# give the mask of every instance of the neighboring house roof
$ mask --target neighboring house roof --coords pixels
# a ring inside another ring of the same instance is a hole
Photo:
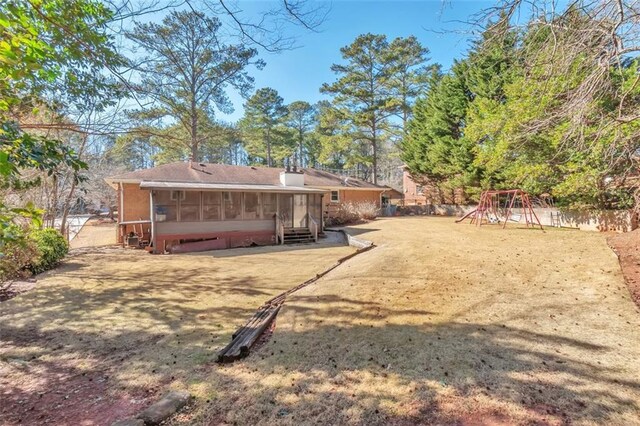
[[[385,195],[389,196],[391,198],[403,198],[403,196],[404,196],[402,192],[394,188],[390,188],[385,191]]]
[[[139,170],[114,176],[106,179],[110,183],[124,182],[122,183],[160,182],[216,184],[237,185],[264,185],[281,186],[280,179],[280,173],[283,169],[277,168],[259,167],[204,163],[177,162],[158,166],[153,168]],[[327,172],[311,168],[303,170],[305,182],[305,187],[310,187],[330,189],[364,189],[385,191],[389,188],[354,178],[346,178]]]

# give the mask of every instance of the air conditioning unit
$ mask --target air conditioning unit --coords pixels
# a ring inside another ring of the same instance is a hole
[[[184,191],[171,191],[170,198],[172,201],[183,200],[186,198],[186,195]]]

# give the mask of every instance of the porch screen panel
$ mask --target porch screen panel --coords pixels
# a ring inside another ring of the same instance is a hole
[[[320,221],[322,217],[322,204],[321,202],[322,198],[320,194],[309,194],[309,212],[313,217],[316,221]]]
[[[260,211],[259,207],[260,193],[244,193],[244,214],[243,219],[248,220],[256,219],[260,218]]]
[[[177,221],[177,197],[172,197],[174,198],[172,201],[171,191],[155,191],[154,198],[155,221],[159,222],[172,221]]]
[[[238,220],[242,219],[242,192],[224,192],[224,216],[225,220]]]
[[[200,221],[200,191],[186,191],[180,203],[180,221]]]
[[[221,210],[222,192],[203,192],[203,220],[210,221],[221,220]]]
[[[263,218],[268,219],[272,219],[277,212],[277,193],[262,193],[262,208]]]
[[[282,193],[278,195],[278,203],[279,213],[282,217],[283,220],[286,227],[293,227],[293,194],[282,194]]]

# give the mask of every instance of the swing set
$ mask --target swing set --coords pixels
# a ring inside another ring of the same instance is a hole
[[[468,213],[455,222],[458,223],[470,218],[473,225],[480,226],[484,224],[501,224],[504,229],[509,221],[519,223],[524,219],[527,227],[539,227],[544,230],[538,218],[533,209],[529,194],[519,189],[513,189],[511,190],[491,190],[483,191],[477,208]]]

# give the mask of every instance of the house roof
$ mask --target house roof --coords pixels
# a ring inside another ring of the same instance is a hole
[[[142,181],[139,187],[143,189],[172,190],[211,190],[234,191],[278,192],[303,193],[315,193],[320,194],[329,192],[329,190],[290,186],[258,185],[225,184],[211,183],[179,182],[154,181]]]
[[[280,179],[280,173],[283,169],[277,168],[259,167],[204,163],[176,162],[158,166],[153,168],[139,170],[114,176],[106,179],[110,183],[122,182],[127,183],[155,182],[194,183],[237,185],[262,185],[281,186]],[[310,187],[330,189],[360,189],[379,190],[383,191],[389,188],[354,178],[345,178],[325,171],[309,168],[303,170],[305,181],[305,187]]]

